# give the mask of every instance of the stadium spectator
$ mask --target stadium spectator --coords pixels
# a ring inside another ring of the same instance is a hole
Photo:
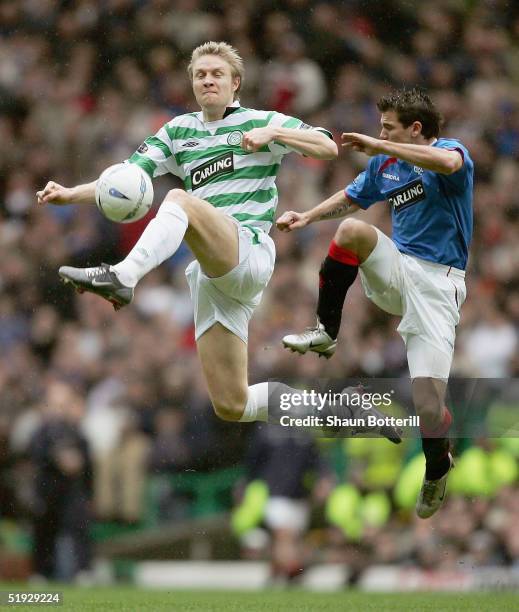
[[[323,500],[330,491],[332,482],[330,470],[320,456],[314,437],[310,434],[298,433],[290,436],[282,426],[256,426],[245,460],[249,481],[262,481],[266,485],[268,492],[263,521],[271,534],[271,579],[274,584],[283,584],[299,577],[306,567],[305,551],[303,547],[303,536],[308,528],[310,519],[312,490]]]
[[[36,493],[36,502],[34,522],[34,570],[37,575],[46,579],[69,581],[81,573],[89,570],[91,562],[91,547],[90,540],[92,468],[87,443],[78,429],[83,414],[84,404],[82,398],[66,383],[54,381],[48,385],[42,408],[43,422],[34,434],[30,447],[31,456],[37,468],[35,481]]]
[[[126,383],[124,390],[110,403],[105,404],[103,411],[101,404],[93,409],[89,422],[89,436],[97,451],[95,458],[95,507],[97,516],[102,520],[117,520],[131,525],[139,523],[142,517],[146,481],[151,443],[151,437],[154,432],[153,422],[155,413],[153,395],[149,385],[140,377]],[[104,437],[111,436],[101,448],[99,439],[103,434],[105,428]]]

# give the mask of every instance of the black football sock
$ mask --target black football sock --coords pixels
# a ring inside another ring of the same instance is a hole
[[[440,478],[450,469],[450,460],[448,456],[450,448],[450,443],[448,438],[422,438],[422,446],[426,459],[426,465],[425,478],[428,480],[435,480]]]
[[[354,282],[358,272],[359,260],[356,254],[349,250],[341,247],[332,240],[328,254],[321,266],[319,277],[319,294],[317,312],[320,321],[324,326],[326,331],[333,339],[337,338],[340,326],[343,307],[347,291]]]
[[[428,431],[422,428],[422,447],[426,460],[426,465],[425,478],[428,480],[435,480],[441,478],[450,469],[450,460],[448,455],[451,448],[450,441],[445,435],[450,427],[452,421],[452,417],[448,409],[444,407],[444,414],[442,422],[439,427],[432,431]]]

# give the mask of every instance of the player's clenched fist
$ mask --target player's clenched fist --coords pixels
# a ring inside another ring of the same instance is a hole
[[[293,211],[288,211],[284,213],[277,219],[276,224],[277,228],[282,231],[287,232],[305,227],[308,223],[308,219],[305,213],[300,213]]]
[[[72,198],[72,190],[61,185],[53,181],[49,181],[43,190],[36,192],[38,204],[42,205],[47,203],[58,204],[66,204],[71,202]]]
[[[255,128],[245,133],[242,140],[242,148],[248,152],[256,152],[262,147],[270,143],[274,138],[274,132],[272,128],[268,127],[264,127],[262,128]]]

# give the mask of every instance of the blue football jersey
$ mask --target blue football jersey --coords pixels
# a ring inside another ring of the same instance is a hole
[[[371,158],[366,169],[344,190],[350,200],[364,209],[379,201],[387,201],[391,207],[393,232],[392,239],[401,252],[429,261],[465,269],[473,230],[473,211],[472,204],[474,167],[467,148],[457,139],[440,138],[431,146],[459,151],[463,158],[463,165],[458,171],[450,175],[437,173],[387,155],[378,155]]]

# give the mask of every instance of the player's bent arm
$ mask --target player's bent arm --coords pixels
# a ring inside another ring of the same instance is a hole
[[[289,232],[296,229],[300,229],[313,222],[340,218],[351,214],[359,210],[360,207],[349,200],[343,190],[341,190],[312,209],[301,213],[292,211],[287,211],[280,216],[276,223],[278,229],[285,232]]]
[[[359,210],[360,207],[351,201],[346,195],[343,189],[339,191],[312,209],[303,213],[308,219],[308,223],[312,223],[318,221],[322,221],[340,218],[354,213]]]
[[[449,175],[459,170],[463,164],[463,158],[460,152],[431,146],[391,142],[389,141],[381,140],[380,153],[395,157],[407,162],[414,164],[428,170]]]
[[[275,127],[272,140],[288,146],[309,157],[320,159],[329,160],[336,159],[338,155],[338,148],[335,142],[321,131],[308,129],[306,130],[290,128]]]

